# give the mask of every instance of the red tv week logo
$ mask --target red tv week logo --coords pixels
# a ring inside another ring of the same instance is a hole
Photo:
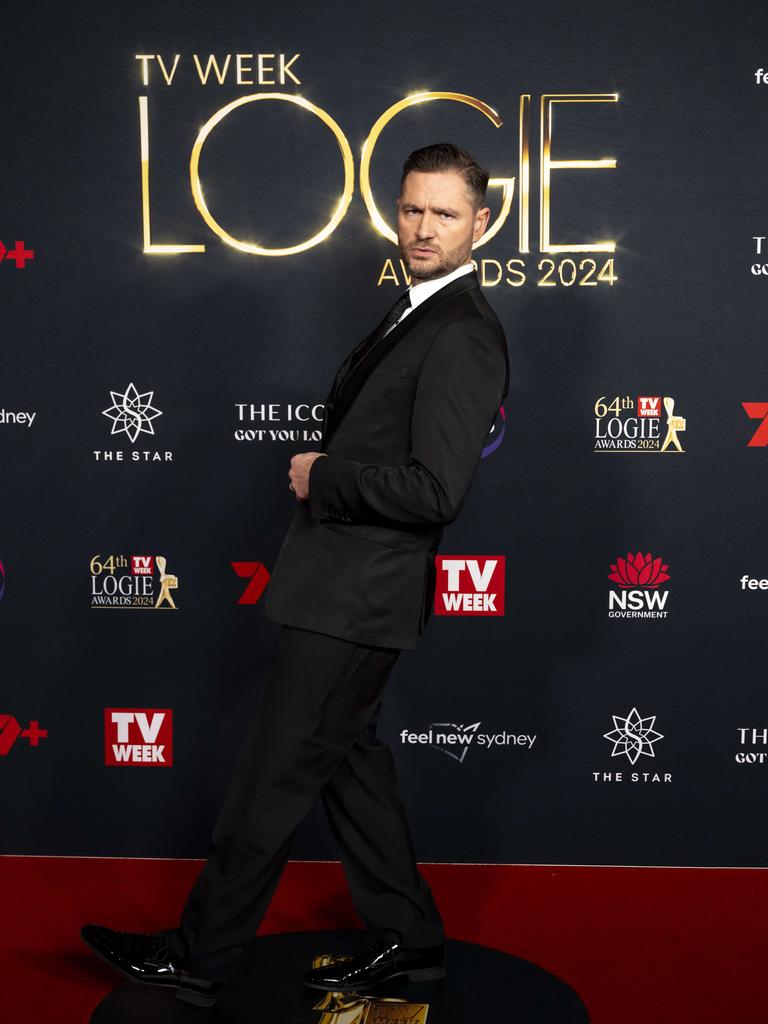
[[[47,730],[40,730],[38,720],[30,720],[28,727],[23,730],[15,717],[7,714],[0,714],[0,757],[8,754],[16,742],[21,738],[27,739],[31,747],[39,747],[39,740],[48,736]]]
[[[768,402],[742,402],[742,405],[747,415],[750,419],[761,420],[760,424],[748,442],[748,446],[753,447],[763,447],[768,446]]]
[[[504,615],[505,579],[505,556],[435,556],[437,575],[434,610],[436,615]]]
[[[106,708],[104,713],[105,719],[105,764],[110,766],[121,765],[131,765],[168,767],[173,765],[172,729],[172,709],[148,709]]]
[[[661,415],[661,396],[639,396],[637,399],[637,415],[641,418],[646,418],[650,417],[659,418]]]
[[[150,576],[154,576],[155,560],[154,556],[148,555],[131,555],[131,571],[132,575]]]

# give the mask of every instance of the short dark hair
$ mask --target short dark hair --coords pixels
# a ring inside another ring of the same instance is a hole
[[[489,177],[489,172],[480,166],[469,152],[451,143],[437,143],[413,151],[404,162],[400,185],[401,195],[404,181],[410,171],[431,172],[456,171],[461,174],[470,194],[470,201],[476,211],[484,204]]]

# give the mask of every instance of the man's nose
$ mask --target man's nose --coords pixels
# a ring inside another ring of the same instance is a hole
[[[432,238],[434,231],[434,222],[431,214],[425,212],[419,219],[417,226],[416,233],[417,237],[421,239]]]

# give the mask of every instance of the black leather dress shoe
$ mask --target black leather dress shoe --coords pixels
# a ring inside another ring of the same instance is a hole
[[[445,977],[445,945],[411,948],[403,946],[398,932],[386,930],[372,933],[371,939],[360,953],[348,959],[309,971],[304,977],[304,985],[326,991],[348,992],[360,991],[383,983],[393,978],[405,976],[412,982],[432,981]]]
[[[152,986],[177,988],[177,999],[200,1006],[210,1006],[214,1004],[224,984],[188,974],[168,948],[164,931],[146,934],[115,931],[102,926],[88,924],[82,928],[81,935],[86,944],[96,953],[131,981]]]

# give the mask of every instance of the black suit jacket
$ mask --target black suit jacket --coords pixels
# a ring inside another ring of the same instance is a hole
[[[480,461],[481,453],[509,385],[509,364],[504,329],[482,293],[475,270],[452,280],[409,313],[376,345],[369,373],[354,395],[344,390],[342,408],[335,414],[340,385],[369,334],[341,365],[325,404],[321,450],[327,454],[311,464],[308,501],[299,504],[278,556],[265,597],[265,615],[274,621],[362,643],[406,649],[414,648],[430,614],[435,588],[434,559],[446,525],[457,517]]]

